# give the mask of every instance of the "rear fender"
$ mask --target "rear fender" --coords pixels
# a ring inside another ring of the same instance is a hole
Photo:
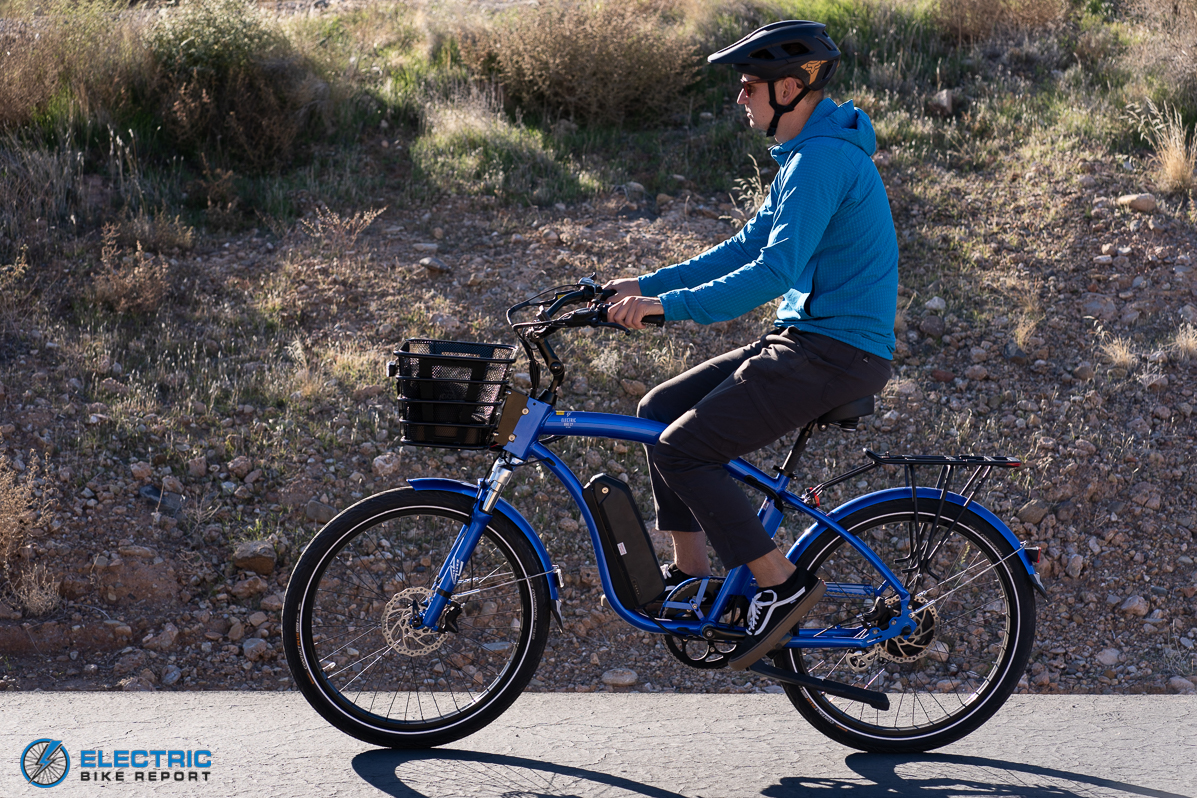
[[[1046,591],[1023,544],[1006,524],[984,506],[973,501],[967,508],[995,528],[1011,546],[1022,563],[1031,582],[1038,592],[1047,597]],[[911,493],[909,488],[892,488],[858,497],[834,509],[828,516],[839,524],[851,514],[865,508],[893,500],[909,498]],[[802,552],[828,527],[817,521],[801,534],[786,556],[792,561],[796,561]],[[937,506],[942,492],[932,487],[921,487],[916,489],[919,500],[926,499],[929,507]],[[950,492],[946,496],[946,503],[958,506],[965,506],[966,497]]]

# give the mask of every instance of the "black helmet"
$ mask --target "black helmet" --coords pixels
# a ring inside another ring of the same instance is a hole
[[[713,64],[731,65],[740,72],[754,75],[767,80],[779,80],[786,77],[794,77],[808,90],[814,91],[824,87],[837,70],[842,53],[826,32],[826,24],[801,20],[784,20],[762,27],[735,43],[709,56],[708,61]]]

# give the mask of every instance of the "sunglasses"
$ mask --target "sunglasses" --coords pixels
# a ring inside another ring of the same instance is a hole
[[[772,82],[764,78],[755,80],[741,81],[739,84],[740,88],[744,93],[747,98],[751,98],[755,89],[756,84],[768,83]]]

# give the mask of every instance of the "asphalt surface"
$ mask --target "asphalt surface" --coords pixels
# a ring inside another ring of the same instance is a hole
[[[830,741],[808,726],[781,695],[525,694],[503,717],[482,731],[447,748],[416,752],[376,750],[328,726],[296,693],[0,693],[0,764],[0,796],[161,795],[332,797],[377,796],[444,798],[466,796],[612,798],[860,796],[1014,796],[1040,798],[1147,796],[1197,798],[1197,696],[1014,696],[989,724],[958,743],[926,756],[881,756],[858,753]],[[151,751],[180,751],[211,751],[210,768],[163,768],[156,772],[208,773],[207,781],[132,782],[134,775],[156,769],[80,767],[84,755],[109,762],[118,750]],[[29,744],[43,738],[62,742],[72,762],[64,781],[46,790],[26,783],[18,761]],[[81,774],[125,772],[126,782],[82,782]]]

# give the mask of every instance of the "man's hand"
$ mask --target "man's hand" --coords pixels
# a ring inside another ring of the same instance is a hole
[[[605,290],[615,289],[617,293],[606,300],[607,302],[616,303],[628,297],[640,297],[641,295],[637,278],[622,278],[609,281],[601,287]]]
[[[632,296],[626,296],[613,304],[608,310],[607,316],[608,320],[622,325],[630,329],[644,329],[643,318],[650,315],[663,314],[662,304],[658,298],[636,295]]]

